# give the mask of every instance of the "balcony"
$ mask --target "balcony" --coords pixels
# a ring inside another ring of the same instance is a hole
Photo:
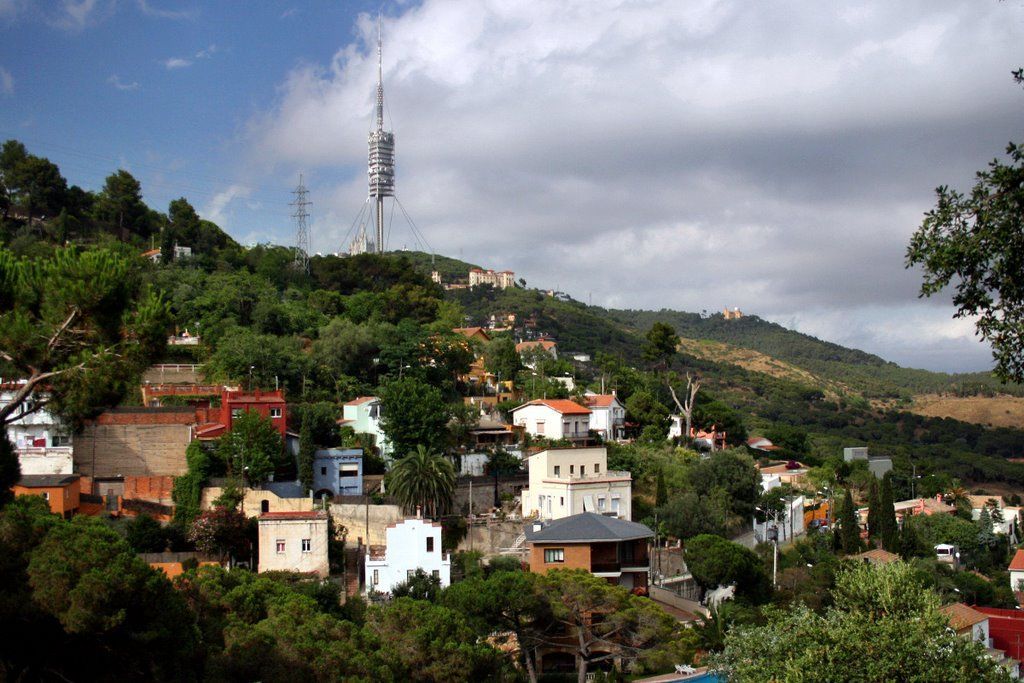
[[[611,562],[592,562],[590,571],[595,574],[610,573],[620,573],[623,571],[647,571],[649,568],[649,562],[647,557],[630,560]]]

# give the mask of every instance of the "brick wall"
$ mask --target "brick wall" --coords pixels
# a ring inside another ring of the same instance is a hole
[[[172,501],[173,482],[174,476],[126,476],[124,482],[124,499],[135,499],[168,504]]]
[[[104,423],[101,415],[96,424],[86,426],[82,433],[75,436],[73,454],[75,471],[89,477],[144,476],[177,476],[186,473],[185,451],[192,438],[191,425],[172,422],[155,423],[149,422],[132,422]]]
[[[590,572],[591,564],[591,550],[588,544],[553,544],[533,545],[530,549],[529,557],[530,571],[537,573],[544,573],[551,569],[584,569]],[[564,549],[564,563],[544,563],[544,549],[560,548]]]

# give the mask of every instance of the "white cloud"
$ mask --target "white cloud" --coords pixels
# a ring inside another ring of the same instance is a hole
[[[916,299],[919,276],[903,269],[904,245],[933,199],[930,189],[945,182],[961,186],[1019,131],[1020,96],[1006,74],[1017,63],[1024,7],[951,1],[938,10],[926,0],[866,3],[841,13],[817,3],[753,4],[736,0],[621,2],[613,0],[517,4],[494,0],[424,1],[384,22],[384,88],[397,139],[398,196],[438,251],[494,267],[513,268],[528,279],[610,305],[695,310],[733,306],[786,319],[806,310],[834,310],[880,324],[909,310],[952,312]],[[376,19],[364,14],[356,26],[358,41],[340,48],[329,64],[302,64],[283,80],[275,108],[251,120],[245,140],[247,169],[352,169],[352,176],[315,198],[320,216],[313,249],[337,250],[365,196],[365,137],[374,103]],[[863,338],[883,354],[902,342],[874,331]],[[827,318],[832,326],[820,334],[834,338],[847,328],[838,317]],[[396,220],[391,246],[412,244]],[[937,343],[961,343],[924,327]]]
[[[295,7],[291,7],[282,12],[279,19],[284,19],[289,18],[293,16],[299,12],[299,9]]]
[[[79,31],[98,22],[113,12],[114,2],[104,2],[100,0],[61,0],[49,14],[47,20],[52,26],[72,32]]]
[[[192,65],[192,61],[184,58],[169,58],[161,62],[166,69],[170,70],[188,67]]]
[[[203,217],[217,224],[224,229],[228,229],[233,226],[231,204],[237,199],[243,199],[251,194],[251,188],[238,184],[234,184],[214,195],[201,213]]]
[[[14,93],[14,79],[10,72],[2,66],[0,66],[0,95],[10,95]]]
[[[192,66],[195,60],[208,59],[218,52],[218,48],[214,43],[207,47],[199,50],[190,58],[172,57],[160,62],[166,69],[171,70],[185,68]]]
[[[154,17],[179,20],[194,19],[198,12],[194,9],[184,10],[169,10],[154,6],[147,0],[137,0],[138,5],[143,14]]]
[[[118,75],[114,74],[107,79],[107,82],[118,90],[125,91],[132,91],[140,88],[140,84],[137,82],[128,82],[122,81]]]

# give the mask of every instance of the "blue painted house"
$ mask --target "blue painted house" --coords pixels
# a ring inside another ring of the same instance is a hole
[[[330,448],[317,450],[314,456],[313,489],[317,497],[326,492],[332,496],[339,495],[363,495],[363,453],[361,449],[352,449]]]

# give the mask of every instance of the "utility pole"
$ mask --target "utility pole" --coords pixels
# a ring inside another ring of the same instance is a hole
[[[309,274],[309,257],[310,241],[307,220],[309,216],[307,208],[313,204],[308,199],[308,191],[304,184],[303,174],[300,173],[299,184],[292,192],[295,196],[295,200],[289,204],[296,208],[292,216],[296,221],[296,243],[295,264],[296,268],[305,274]]]

